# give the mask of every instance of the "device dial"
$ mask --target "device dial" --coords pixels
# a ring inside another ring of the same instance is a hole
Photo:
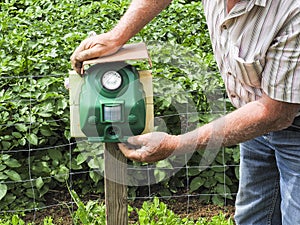
[[[114,71],[107,71],[107,72],[103,74],[101,81],[102,84],[104,88],[105,88],[112,91],[117,89],[121,86],[122,82],[122,77],[118,72]]]

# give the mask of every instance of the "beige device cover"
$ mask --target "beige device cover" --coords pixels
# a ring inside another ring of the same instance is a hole
[[[70,125],[71,137],[85,137],[85,134],[81,131],[80,126],[79,103],[79,98],[84,79],[74,71],[69,71],[69,82],[70,104]],[[135,60],[148,60],[150,66],[152,66],[151,62],[145,43],[137,43],[135,44],[129,44],[125,45],[116,53],[112,55],[98,58],[86,61],[83,62],[83,68],[88,65],[91,65],[101,63],[113,62]],[[146,125],[145,129],[142,133],[147,133],[153,131],[154,127],[154,120],[153,97],[152,78],[151,71],[147,70],[145,71],[138,71],[140,76],[140,81],[143,85],[145,93],[146,107]]]

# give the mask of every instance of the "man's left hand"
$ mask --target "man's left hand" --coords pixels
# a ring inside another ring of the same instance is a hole
[[[118,145],[120,149],[126,157],[132,160],[141,162],[145,162],[149,163],[154,162],[165,159],[171,155],[175,150],[178,144],[176,136],[170,135],[163,132],[153,132],[146,134],[132,137],[128,138],[128,144],[123,143],[119,143]]]
[[[72,66],[72,68],[79,74],[83,73],[82,72],[82,65],[83,61],[84,61],[95,58],[110,55],[118,51],[122,46],[114,40],[115,35],[111,32],[107,32],[109,33],[104,33],[99,35],[91,36],[82,41],[80,45],[75,50],[70,58]]]

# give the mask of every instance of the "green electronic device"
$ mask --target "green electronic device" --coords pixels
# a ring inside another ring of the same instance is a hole
[[[105,63],[92,65],[85,73],[84,78],[84,83],[81,90],[79,102],[80,126],[81,130],[91,142],[122,142],[127,141],[128,137],[141,134],[144,131],[146,122],[146,110],[145,95],[142,84],[139,80],[139,74],[135,68],[135,67],[124,62]]]

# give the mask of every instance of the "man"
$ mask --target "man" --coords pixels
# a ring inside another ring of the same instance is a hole
[[[211,139],[223,146],[228,146],[241,143],[240,185],[236,203],[236,213],[235,217],[237,224],[285,224],[295,225],[300,223],[300,132],[298,115],[300,108],[300,6],[299,1],[272,0],[202,0],[213,47],[216,59],[230,99],[237,109],[223,117],[188,133],[176,136],[158,132],[128,138],[128,142],[137,148],[130,147],[125,144],[119,144],[120,149],[126,157],[136,161],[153,162],[164,159],[173,154],[182,154],[206,148]],[[80,44],[71,57],[73,68],[80,72],[81,63],[85,60],[114,53],[171,2],[171,0],[133,0],[128,10],[116,26],[110,32],[86,39]]]

